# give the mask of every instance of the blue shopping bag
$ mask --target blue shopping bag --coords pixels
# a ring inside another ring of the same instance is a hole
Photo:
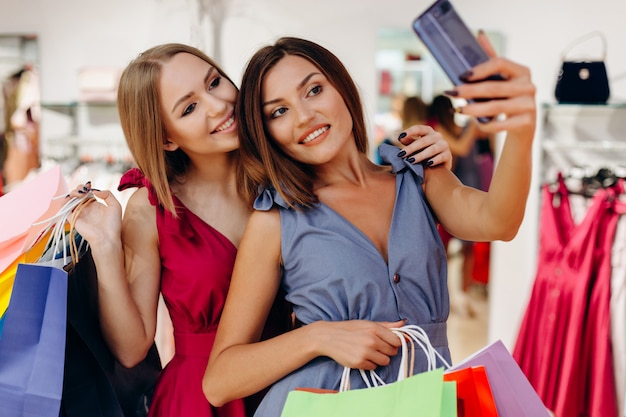
[[[62,392],[66,336],[67,274],[63,269],[41,264],[19,264],[8,308],[6,312],[3,332],[0,341],[0,405],[3,417],[58,417]]]
[[[0,338],[2,337],[2,333],[4,325],[5,318],[6,312],[0,317]]]

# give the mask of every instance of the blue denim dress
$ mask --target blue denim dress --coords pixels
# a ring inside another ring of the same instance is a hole
[[[298,320],[305,325],[320,320],[334,321],[353,320],[396,321],[406,318],[408,324],[419,325],[426,330],[435,349],[450,363],[450,354],[447,341],[446,322],[449,312],[449,300],[447,286],[447,259],[433,215],[423,193],[423,166],[410,164],[397,157],[398,148],[390,145],[381,145],[380,154],[391,166],[396,178],[396,198],[388,244],[388,263],[369,238],[339,214],[321,202],[311,209],[297,210],[289,208],[274,189],[265,189],[255,201],[255,209],[266,211],[275,206],[279,207],[281,222],[281,248],[284,267],[282,286]],[[254,417],[279,417],[289,392],[298,387],[338,389],[343,367],[328,357],[320,357],[276,382],[270,389],[257,410]],[[386,382],[393,382],[397,378],[400,356],[393,357],[389,366],[379,368],[377,372]],[[426,358],[417,352],[414,373],[427,371]],[[351,389],[357,389],[365,386],[358,372],[352,372]]]

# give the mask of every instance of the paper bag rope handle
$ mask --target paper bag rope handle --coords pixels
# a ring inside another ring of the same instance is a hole
[[[391,329],[399,338],[401,342],[401,360],[397,380],[399,381],[407,378],[413,375],[415,359],[415,345],[419,346],[426,356],[428,362],[427,371],[431,371],[436,369],[436,359],[438,358],[444,365],[447,370],[451,367],[447,362],[433,347],[427,334],[424,329],[416,325],[406,325],[406,326]],[[373,371],[367,371],[359,369],[362,378],[368,388],[387,384]],[[344,367],[341,378],[339,391],[346,391],[350,389],[350,376],[351,368]]]

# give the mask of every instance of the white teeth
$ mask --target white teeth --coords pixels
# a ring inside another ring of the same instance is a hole
[[[318,129],[313,132],[306,137],[302,142],[304,144],[305,144],[316,138],[329,129],[329,126],[325,126],[325,127]]]
[[[233,124],[235,119],[233,114],[225,123],[224,123],[216,129],[214,130],[217,132],[222,131],[228,128]]]

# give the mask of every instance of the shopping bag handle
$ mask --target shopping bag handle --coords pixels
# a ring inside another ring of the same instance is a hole
[[[46,224],[46,226],[36,241],[37,242],[50,231],[50,234],[43,253],[37,262],[45,262],[53,260],[56,254],[62,251],[64,265],[68,263],[68,258],[71,258],[73,264],[78,262],[80,251],[75,241],[75,231],[74,224],[81,210],[87,205],[95,201],[95,197],[91,191],[79,197],[72,197],[59,209],[57,213],[48,219],[35,223],[35,225]],[[65,230],[67,224],[71,225],[68,233]],[[70,252],[68,257],[68,235],[69,234],[69,248]],[[81,242],[81,248],[85,243],[83,239]]]
[[[419,326],[415,325],[406,325],[401,327],[391,329],[394,334],[399,337],[401,344],[401,360],[398,373],[397,381],[403,380],[413,375],[414,364],[415,360],[415,345],[419,346],[426,356],[428,362],[427,371],[432,371],[436,369],[437,358],[443,363],[445,370],[452,367],[434,348],[425,330]],[[367,371],[359,369],[360,374],[367,387],[370,388],[387,384],[374,370]],[[352,368],[344,367],[340,383],[339,391],[346,391],[350,389],[350,375]]]
[[[595,37],[599,37],[602,43],[602,48],[601,59],[603,62],[606,58],[607,50],[607,42],[604,33],[600,31],[593,31],[578,38],[573,41],[563,50],[562,54],[562,61],[565,61],[569,52],[576,46],[577,46],[585,41]]]

